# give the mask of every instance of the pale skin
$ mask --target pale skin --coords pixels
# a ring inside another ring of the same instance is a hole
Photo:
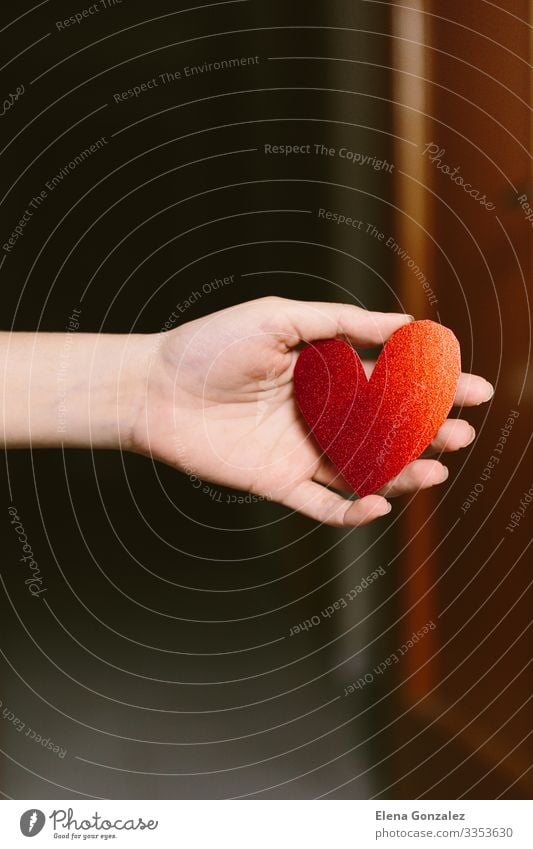
[[[464,419],[447,419],[424,456],[410,464],[377,494],[353,500],[347,482],[316,445],[296,406],[292,388],[293,369],[301,343],[338,336],[360,347],[380,345],[413,317],[402,314],[370,312],[355,306],[267,297],[247,302],[183,324],[163,334],[0,333],[0,381],[2,385],[2,428],[0,435],[5,447],[77,447],[127,450],[143,454],[200,479],[267,497],[322,523],[340,527],[361,527],[390,511],[388,498],[440,484],[448,477],[447,467],[430,455],[461,449],[472,442],[476,432]],[[461,407],[476,406],[492,398],[493,386],[481,377],[462,373],[454,402]]]

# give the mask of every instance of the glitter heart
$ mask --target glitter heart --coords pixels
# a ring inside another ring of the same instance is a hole
[[[307,346],[299,355],[294,372],[294,390],[298,405],[320,447],[327,455],[360,497],[377,491],[427,448],[447,416],[453,403],[461,368],[459,344],[452,331],[434,322],[425,320],[405,325],[392,335],[382,350],[369,380],[366,376],[359,356],[347,342],[335,339],[316,342]]]

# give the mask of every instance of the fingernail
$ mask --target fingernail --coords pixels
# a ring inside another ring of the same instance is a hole
[[[404,314],[397,312],[390,312],[388,313],[383,313],[388,315],[397,319],[401,317],[403,317],[406,321],[411,322],[415,320],[414,316],[408,314]]]
[[[449,474],[449,470],[447,467],[443,466],[442,468],[441,477],[440,477],[438,482],[441,483],[448,479]]]
[[[392,505],[390,502],[386,502],[386,504],[381,511],[378,517],[382,517],[390,513],[392,509]]]
[[[463,447],[467,447],[468,446],[474,441],[476,434],[476,433],[475,429],[471,426],[470,425],[470,430],[471,434],[468,440],[464,445]]]
[[[490,400],[493,396],[495,391],[493,385],[487,381],[486,380],[487,388],[487,392],[486,397],[483,397],[481,401],[478,403],[485,403]]]

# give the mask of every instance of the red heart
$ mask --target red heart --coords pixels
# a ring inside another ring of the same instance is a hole
[[[367,379],[359,356],[348,343],[335,338],[310,344],[299,354],[294,373],[294,386],[297,403],[320,446],[360,497],[376,491],[398,474],[404,466],[419,456],[427,447],[446,418],[453,403],[461,368],[459,343],[451,330],[426,319],[405,325],[392,335],[381,352],[371,376]]]

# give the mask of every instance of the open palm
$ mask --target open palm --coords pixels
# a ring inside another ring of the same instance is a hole
[[[441,482],[447,478],[447,469],[437,460],[421,459],[410,464],[378,494],[353,501],[345,497],[351,489],[316,444],[296,407],[292,389],[293,371],[300,343],[340,336],[359,346],[383,344],[396,329],[413,319],[403,314],[370,312],[350,305],[298,301],[269,297],[244,303],[189,323],[160,336],[152,347],[143,407],[135,423],[132,436],[133,448],[199,478],[273,499],[324,523],[340,526],[359,526],[387,513],[391,507],[384,496],[412,491]],[[441,428],[432,445],[432,451],[455,450],[472,442],[474,431],[466,421],[450,418]],[[466,405],[482,403],[492,395],[492,387],[481,377],[462,375],[455,403]]]

